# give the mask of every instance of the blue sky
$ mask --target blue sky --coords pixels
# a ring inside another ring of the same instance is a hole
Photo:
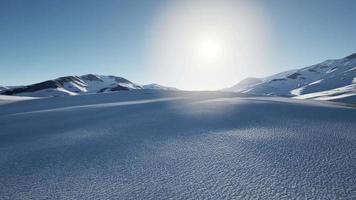
[[[169,62],[175,63],[177,59],[163,58],[168,61],[160,66],[160,62],[152,61],[152,50],[161,36],[177,23],[176,19],[189,20],[184,9],[189,8],[189,3],[178,10],[170,24],[170,17],[164,18],[171,13],[172,7],[179,7],[180,1],[164,0],[33,0],[0,0],[0,85],[12,85],[27,84],[67,75],[80,75],[89,73],[108,74],[122,76],[138,83],[149,83],[153,82],[188,89],[210,89],[204,86],[211,78],[201,80],[199,87],[194,87],[195,82],[187,77],[186,70],[170,70]],[[356,51],[356,1],[350,0],[336,0],[332,1],[322,0],[272,0],[257,0],[248,5],[256,15],[256,20],[265,27],[258,37],[262,37],[265,42],[263,52],[259,52],[257,58],[250,57],[259,62],[250,62],[246,59],[246,67],[255,70],[244,70],[240,62],[240,73],[233,74],[220,84],[212,85],[213,88],[229,86],[247,76],[266,76],[284,70],[301,67],[317,63],[326,59],[343,57]],[[233,23],[224,25],[227,31],[238,25]],[[214,74],[217,70],[224,71],[224,64],[220,64],[218,69],[209,71]],[[237,4],[236,10],[243,9],[245,4]],[[196,69],[194,76],[205,76]],[[199,19],[199,11],[191,17]],[[220,21],[211,21],[210,28]],[[162,39],[162,43],[167,43],[168,49],[170,41]],[[199,7],[204,7],[205,2],[200,2]],[[187,33],[191,30],[179,30]],[[246,14],[246,21],[251,15]],[[157,65],[153,70],[152,65]],[[204,24],[204,21],[196,23]],[[159,70],[164,68],[168,70]]]

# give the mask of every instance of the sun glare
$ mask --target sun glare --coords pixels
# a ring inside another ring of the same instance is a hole
[[[210,63],[216,62],[221,58],[222,54],[222,48],[221,43],[217,38],[207,37],[202,37],[199,42],[198,47],[199,56],[202,60],[203,62]]]
[[[169,6],[157,16],[157,22],[152,26],[152,30],[147,45],[148,65],[152,67],[149,71],[151,77],[167,85],[176,85],[179,89],[209,90],[220,89],[235,84],[238,79],[248,75],[249,71],[254,70],[250,67],[260,65],[253,63],[260,61],[255,57],[261,57],[263,52],[265,31],[262,18],[258,13],[256,7],[246,1],[227,0],[211,1],[201,1],[181,0],[169,5]]]

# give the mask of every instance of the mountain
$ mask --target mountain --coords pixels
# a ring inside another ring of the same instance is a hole
[[[0,84],[0,92],[4,90],[10,89],[4,86],[1,86]]]
[[[0,90],[0,94],[9,95],[25,96],[40,97],[50,97],[80,95],[78,94],[98,93],[109,92],[123,90],[131,90],[148,88],[153,89],[153,84],[151,85],[141,86],[130,81],[124,78],[115,76],[108,76],[92,74],[89,74],[81,76],[67,76],[30,85],[24,86],[19,86],[7,88]],[[170,89],[167,87],[161,86],[156,84],[154,89]]]
[[[178,90],[177,88],[164,86],[157,84],[149,84],[141,86],[144,88],[142,89],[147,89],[162,90]]]
[[[258,84],[262,83],[262,79],[258,78],[251,77],[244,79],[235,85],[230,88],[224,89],[225,90],[231,90],[237,92],[241,92],[249,89]]]
[[[246,79],[232,87],[227,89],[228,91],[232,91],[258,95],[268,95],[292,97],[296,98],[311,99],[329,100],[351,102],[356,102],[356,53],[340,59],[327,60],[321,63],[300,69],[287,71],[275,75],[260,79],[252,78]]]
[[[98,93],[112,91],[123,90],[138,89],[142,89],[142,87],[138,85],[133,83],[126,79],[121,77],[96,75],[92,74],[88,74],[81,76],[68,76],[42,82],[26,86],[21,86],[8,89],[2,91],[2,94],[6,95],[29,96],[41,97],[58,96],[65,96],[82,94],[87,93]]]

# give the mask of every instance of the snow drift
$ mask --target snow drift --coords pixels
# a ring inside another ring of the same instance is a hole
[[[8,102],[0,106],[0,199],[298,199],[352,199],[356,197],[356,110],[336,103],[273,97],[241,97],[234,93],[210,92],[188,92],[152,90],[146,91],[131,90],[113,93],[106,93],[55,98],[47,98]]]

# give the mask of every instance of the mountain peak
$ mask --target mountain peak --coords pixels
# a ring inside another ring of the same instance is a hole
[[[173,88],[162,86],[157,85],[153,86],[142,86],[134,83],[122,77],[115,76],[109,75],[86,74],[81,76],[66,76],[29,85],[25,86],[21,86],[10,88],[0,87],[0,94],[11,95],[27,96],[40,97],[45,97],[64,96],[86,94],[91,93],[95,93],[110,92],[122,90],[129,90],[144,89],[148,88],[153,89],[169,90],[173,90]]]
[[[356,53],[354,53],[350,55],[346,57],[344,58],[346,59],[355,59],[356,57]]]
[[[267,95],[284,96],[298,98],[308,98],[339,101],[350,102],[355,102],[356,96],[356,52],[342,59],[327,60],[321,63],[299,69],[282,72],[259,80],[251,79],[246,79],[226,90],[257,95]]]
[[[86,80],[95,81],[102,81],[102,79],[98,76],[100,75],[92,74],[85,74],[87,75],[83,75],[79,77]]]
[[[150,84],[144,85],[143,86],[142,85],[143,89],[147,89],[158,90],[178,90],[177,88],[164,86],[154,83]]]

